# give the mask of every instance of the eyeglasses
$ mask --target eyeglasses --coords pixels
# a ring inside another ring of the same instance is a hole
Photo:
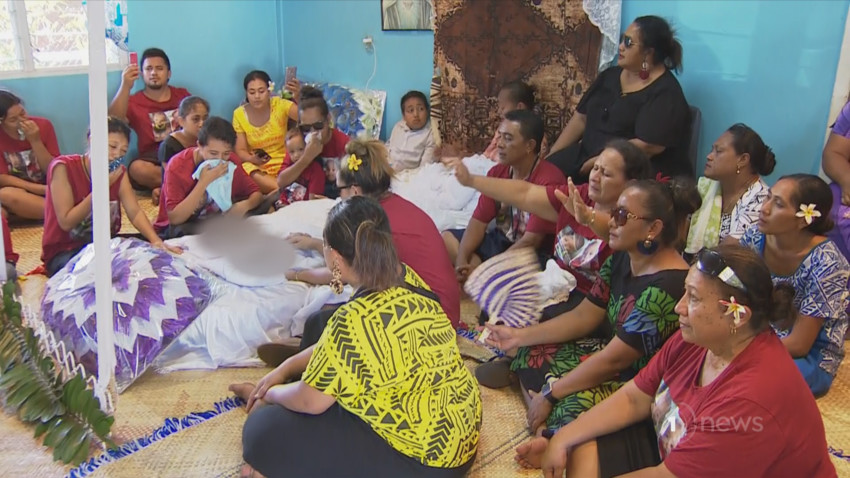
[[[347,185],[337,185],[337,189],[340,191],[342,191],[353,187],[356,184],[349,184]]]
[[[624,45],[627,50],[633,46],[638,45],[638,43],[634,41],[631,37],[625,34],[622,34],[620,39],[620,43]]]
[[[324,129],[325,124],[322,120],[311,124],[299,124],[298,127],[303,134],[309,133],[313,131],[320,131]]]
[[[611,216],[614,220],[616,225],[620,227],[625,226],[629,220],[648,220],[648,218],[635,215],[623,207],[619,207],[611,210],[610,213]]]
[[[747,288],[738,277],[732,268],[728,266],[722,256],[716,251],[704,248],[696,255],[696,265],[698,270],[711,276],[719,279],[726,284],[743,292],[747,292]]]

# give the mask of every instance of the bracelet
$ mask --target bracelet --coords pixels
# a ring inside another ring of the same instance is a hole
[[[584,225],[586,226],[591,226],[594,224],[595,220],[595,209],[591,211],[591,217],[589,221]]]
[[[294,279],[295,281],[299,281],[298,276],[298,272],[299,274],[300,270],[296,270],[295,272]]]

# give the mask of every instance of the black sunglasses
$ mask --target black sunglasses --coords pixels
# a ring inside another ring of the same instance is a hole
[[[309,133],[313,131],[320,131],[324,129],[325,124],[322,120],[311,124],[299,124],[298,127],[303,134]]]
[[[726,284],[736,289],[747,292],[747,288],[738,277],[732,268],[728,266],[722,256],[716,251],[704,248],[696,255],[696,265],[698,270],[711,276],[719,279]]]
[[[625,34],[622,34],[620,39],[620,43],[622,43],[627,49],[638,44],[631,37]]]
[[[630,212],[623,207],[618,207],[611,210],[610,213],[611,216],[614,220],[616,225],[620,227],[625,226],[629,220],[648,220],[648,218],[638,216]]]

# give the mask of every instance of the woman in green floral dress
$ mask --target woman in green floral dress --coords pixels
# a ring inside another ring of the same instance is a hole
[[[580,305],[571,311],[531,327],[517,329],[497,325],[491,327],[490,344],[504,350],[518,349],[511,368],[517,373],[529,404],[528,421],[530,429],[548,435],[610,395],[631,378],[678,328],[678,316],[673,309],[683,293],[688,266],[677,249],[683,224],[700,205],[700,198],[693,182],[682,180],[663,182],[645,180],[634,182],[623,191],[611,216],[609,245],[615,252],[605,263],[590,293]]]

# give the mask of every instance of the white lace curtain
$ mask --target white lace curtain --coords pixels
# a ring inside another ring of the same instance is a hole
[[[621,16],[622,4],[621,0],[583,0],[583,8],[592,24],[598,27],[603,36],[603,40],[599,62],[599,71],[603,70],[612,63],[617,54],[618,48],[621,23]]]

